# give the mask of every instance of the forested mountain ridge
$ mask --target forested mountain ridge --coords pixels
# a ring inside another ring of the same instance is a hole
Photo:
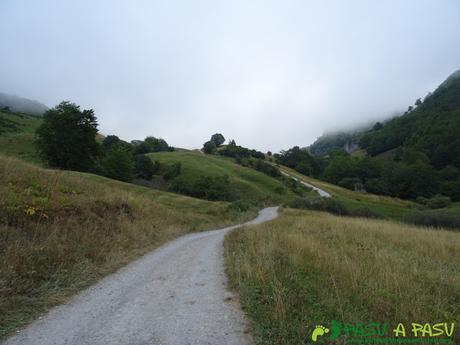
[[[415,199],[419,197],[431,198],[439,195],[448,197],[454,201],[460,201],[460,70],[447,78],[434,92],[427,95],[423,100],[419,99],[401,116],[377,123],[365,130],[358,130],[321,136],[308,150],[302,150],[297,147],[282,152],[277,158],[280,164],[284,164],[302,173],[351,189],[377,194],[394,196],[407,199]],[[367,153],[361,158],[349,154],[350,145],[357,145]]]
[[[397,148],[403,146],[419,150],[429,157],[434,166],[441,167],[451,164],[460,156],[459,148],[460,118],[458,111],[460,107],[460,69],[450,75],[433,93],[429,93],[424,99],[418,98],[413,106],[409,106],[407,111],[400,116],[395,116],[388,120],[383,120],[372,125],[350,130],[345,130],[332,133],[326,133],[319,137],[309,148],[309,152],[314,155],[321,156],[336,150],[344,150],[350,153],[357,149],[365,149],[370,155],[375,156]],[[443,157],[441,161],[438,157]]]
[[[374,156],[401,146],[419,151],[426,155],[434,167],[442,168],[450,164],[460,169],[460,69],[445,80],[433,93],[428,95],[424,100],[418,99],[414,107],[410,107],[403,116],[392,119],[378,128],[375,128],[362,136],[359,143],[370,155]]]

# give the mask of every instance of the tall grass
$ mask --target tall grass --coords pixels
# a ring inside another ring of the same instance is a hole
[[[63,301],[73,293],[168,240],[190,231],[201,230],[238,221],[239,217],[248,216],[237,212],[227,203],[213,203],[123,183],[88,174],[43,169],[12,158],[0,157],[0,336],[4,336],[50,307]]]
[[[254,227],[243,228],[232,233],[226,238],[225,245],[226,260],[231,281],[240,293],[243,306],[254,321],[256,340],[261,344],[305,344],[307,338],[316,324],[330,325],[331,319],[351,323],[381,321],[394,325],[400,322],[453,322],[460,324],[460,234],[456,232],[418,228],[388,221],[340,217],[313,211],[296,211],[287,209],[277,220]],[[460,344],[460,332],[456,331],[455,342]],[[343,339],[334,344],[346,344]]]

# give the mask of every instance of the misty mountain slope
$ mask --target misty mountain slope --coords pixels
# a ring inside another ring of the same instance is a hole
[[[362,130],[358,130],[342,131],[330,133],[326,133],[317,138],[314,143],[309,146],[308,149],[311,154],[319,156],[325,155],[335,150],[341,150],[343,149],[350,153],[355,151],[359,149],[359,142],[361,138],[365,132],[368,128]]]
[[[389,120],[383,120],[367,128],[355,129],[323,134],[308,149],[314,155],[325,155],[332,151],[342,149],[350,153],[363,148],[372,156],[381,155],[402,146],[416,149],[425,153],[435,167],[441,168],[447,165],[454,165],[459,166],[456,157],[460,157],[460,144],[459,140],[460,126],[460,69],[450,75],[437,89],[415,105],[410,107],[404,115],[395,117]],[[447,156],[440,160],[438,156]]]
[[[4,93],[0,93],[0,109],[8,107],[10,111],[40,116],[49,109],[47,106],[37,101]]]
[[[9,112],[0,110],[0,153],[4,154],[4,155],[17,157],[31,162],[38,163],[40,162],[35,146],[34,139],[35,131],[43,120],[40,117],[18,113]]]
[[[372,155],[377,155],[402,146],[423,152],[429,159],[432,165],[437,168],[442,168],[448,165],[453,165],[460,169],[460,70],[448,77],[432,94],[428,96],[413,109],[408,111],[402,116],[391,120],[365,134],[360,141],[360,146]]]

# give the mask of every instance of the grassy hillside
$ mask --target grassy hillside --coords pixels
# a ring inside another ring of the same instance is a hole
[[[91,174],[43,169],[20,160],[0,155],[0,268],[0,337],[11,332],[17,327],[26,323],[48,308],[64,301],[68,296],[124,265],[128,262],[166,241],[190,231],[203,230],[238,222],[251,214],[235,213],[228,203],[205,201],[119,182]]]
[[[181,177],[190,180],[195,180],[201,176],[221,176],[226,175],[230,177],[230,182],[234,184],[241,200],[254,202],[271,204],[283,201],[293,196],[292,192],[288,190],[282,182],[276,179],[250,168],[244,167],[235,163],[229,158],[203,154],[190,151],[178,151],[176,152],[161,152],[148,154],[152,160],[158,160],[162,166],[166,166],[180,161],[182,168]]]
[[[367,207],[385,217],[393,219],[401,219],[410,212],[417,208],[417,204],[413,203],[413,202],[385,196],[380,196],[368,193],[360,193],[303,175],[292,169],[282,166],[279,169],[293,176],[322,189],[330,193],[335,198],[351,209],[356,209],[362,207]]]
[[[229,234],[225,242],[225,255],[231,281],[240,294],[243,307],[254,322],[255,336],[258,344],[299,344],[312,343],[310,335],[316,325],[323,325],[330,328],[332,320],[354,324],[358,323],[387,322],[390,328],[386,335],[392,337],[392,330],[401,321],[409,328],[411,322],[454,322],[457,326],[460,321],[460,311],[457,304],[460,298],[460,232],[424,229],[388,221],[338,217],[324,213],[285,209],[279,219],[254,227],[247,227]],[[319,344],[348,344],[343,336],[334,341],[328,339],[332,332],[321,338]],[[453,343],[460,343],[460,333],[456,329]]]
[[[34,133],[36,129],[40,124],[42,120],[38,117],[24,114],[7,112],[0,110],[0,153],[8,156],[12,156],[20,158],[24,160],[36,163],[40,163],[34,144]]]

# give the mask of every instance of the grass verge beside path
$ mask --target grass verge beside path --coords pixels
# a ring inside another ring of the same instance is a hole
[[[311,344],[310,333],[317,324],[330,326],[332,320],[350,323],[388,322],[391,327],[396,327],[396,323],[455,322],[457,328],[460,320],[460,232],[418,228],[389,221],[339,217],[319,212],[285,209],[278,219],[253,227],[238,229],[227,236],[225,242],[225,253],[227,268],[231,283],[239,293],[243,307],[253,321],[256,340],[260,344]],[[318,344],[346,344],[345,340],[341,338],[333,342],[324,337]],[[460,343],[460,331],[456,329],[454,343]]]
[[[205,201],[128,184],[89,174],[44,169],[13,158],[7,158],[0,155],[0,338],[12,332],[18,327],[27,323],[54,305],[64,302],[71,295],[163,243],[188,232],[209,229],[240,222],[256,215],[255,210],[245,213],[237,213],[227,203]]]

